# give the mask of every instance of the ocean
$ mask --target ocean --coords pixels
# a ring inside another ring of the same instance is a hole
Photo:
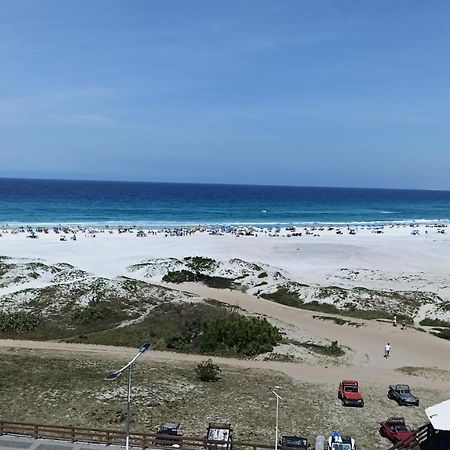
[[[450,191],[438,191],[338,188],[192,184],[88,181],[12,179],[0,179],[0,222],[1,226],[75,224],[96,226],[131,225],[153,227],[191,225],[229,225],[250,224],[263,226],[317,224],[376,224],[450,220]]]

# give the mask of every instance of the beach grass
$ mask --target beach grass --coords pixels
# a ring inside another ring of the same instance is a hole
[[[354,304],[349,303],[347,307],[338,307],[331,303],[325,302],[320,302],[315,300],[311,301],[306,301],[296,292],[290,289],[289,286],[281,286],[276,291],[269,293],[262,293],[259,297],[285,305],[302,309],[336,315],[356,318],[368,320],[385,319],[392,319],[392,312],[382,309],[364,309],[356,307]],[[331,288],[321,288],[322,295],[322,299],[330,298],[330,296],[339,292],[343,296],[341,288],[329,287]],[[413,323],[413,317],[402,314],[397,314],[398,320],[409,324]]]

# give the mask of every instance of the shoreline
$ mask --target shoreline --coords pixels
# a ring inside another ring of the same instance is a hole
[[[143,228],[155,230],[160,230],[186,228],[192,228],[215,229],[249,227],[264,230],[264,229],[294,227],[296,228],[327,227],[404,227],[420,225],[435,227],[450,226],[450,218],[446,219],[417,219],[358,221],[335,221],[321,222],[309,221],[287,222],[253,222],[249,221],[231,222],[198,222],[134,221],[83,221],[79,222],[75,221],[45,222],[39,221],[35,222],[31,221],[25,222],[0,222],[0,231],[9,231],[23,229],[28,229],[45,228],[49,229],[60,228],[72,228],[82,230],[93,228],[101,229],[105,230],[117,228]]]

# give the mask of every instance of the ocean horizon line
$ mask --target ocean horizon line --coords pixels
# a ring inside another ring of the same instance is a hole
[[[131,180],[111,180],[72,178],[44,178],[22,177],[16,177],[0,176],[0,181],[21,181],[42,182],[97,183],[126,184],[160,185],[213,186],[254,187],[277,188],[321,189],[338,190],[363,190],[386,191],[426,192],[438,192],[449,193],[450,189],[424,188],[413,188],[385,187],[343,186],[321,185],[303,185],[281,184],[264,184],[242,183],[225,183],[193,182],[171,181],[153,181]]]

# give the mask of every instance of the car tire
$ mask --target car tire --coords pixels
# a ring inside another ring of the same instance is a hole
[[[386,437],[384,430],[382,427],[380,427],[379,432],[379,433],[382,437]]]
[[[362,399],[360,406],[360,407],[364,407],[364,402]]]

